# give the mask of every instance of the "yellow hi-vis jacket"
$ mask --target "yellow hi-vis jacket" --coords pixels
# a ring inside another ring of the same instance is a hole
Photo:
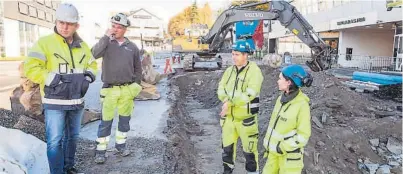
[[[307,143],[311,134],[311,119],[309,102],[309,98],[303,93],[299,91],[295,98],[288,102],[284,104],[281,103],[281,95],[278,99],[272,113],[269,124],[264,141],[264,146],[269,153],[272,154],[283,155],[289,152],[297,151],[304,147]]]
[[[88,89],[90,81],[86,80],[85,76],[91,77],[94,82],[97,71],[97,63],[93,57],[90,49],[86,43],[76,34],[74,34],[72,43],[68,44],[66,40],[61,35],[57,34],[55,29],[55,33],[40,38],[33,46],[30,50],[27,57],[24,62],[24,73],[26,77],[35,83],[40,84],[42,100],[44,109],[67,110],[72,110],[83,107],[84,98],[83,98]]]
[[[217,93],[219,100],[223,101],[228,101],[229,103],[228,107],[229,107],[227,115],[229,115],[238,120],[242,120],[248,118],[252,115],[258,113],[259,109],[259,96],[262,83],[264,78],[260,69],[255,62],[249,61],[247,65],[239,70],[234,66],[228,67],[224,73],[222,78],[219,84]]]

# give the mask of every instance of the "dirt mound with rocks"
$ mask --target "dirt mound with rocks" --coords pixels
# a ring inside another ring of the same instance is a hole
[[[402,112],[398,109],[401,104],[390,100],[383,100],[376,97],[371,93],[358,93],[341,84],[342,80],[324,72],[312,73],[314,80],[312,87],[302,89],[310,98],[312,122],[312,135],[304,153],[305,173],[368,173],[374,171],[389,169],[393,173],[401,173],[402,160],[401,151],[391,150],[401,145],[402,125]],[[170,139],[177,139],[170,149],[175,153],[167,156],[175,156],[174,164],[181,165],[176,161],[184,161],[186,165],[176,168],[176,172],[196,171],[201,169],[194,169],[198,160],[194,154],[196,143],[190,139],[198,134],[203,134],[202,127],[197,121],[189,116],[189,109],[183,104],[192,99],[196,100],[202,104],[204,108],[211,109],[214,113],[220,109],[220,103],[217,98],[216,92],[219,80],[222,76],[223,70],[211,72],[195,72],[182,74],[171,79],[171,84],[172,96],[176,97],[174,111],[170,116],[167,130]],[[259,117],[260,143],[265,134],[271,112],[277,98],[280,94],[277,87],[277,82],[280,71],[269,67],[261,67],[265,78],[260,95],[261,105]],[[373,145],[370,140],[375,141],[378,139],[380,143]],[[261,168],[266,160],[260,159]],[[259,151],[261,155],[264,150],[261,145]],[[217,126],[219,126],[219,119],[217,114]]]

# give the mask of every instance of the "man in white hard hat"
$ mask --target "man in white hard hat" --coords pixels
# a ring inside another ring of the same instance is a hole
[[[127,133],[130,129],[130,124],[129,124],[134,106],[134,98],[141,92],[142,88],[140,85],[142,77],[142,71],[140,55],[140,51],[136,45],[124,36],[125,33],[130,25],[130,22],[125,14],[119,13],[111,18],[111,28],[107,32],[92,49],[92,52],[95,58],[103,57],[102,70],[102,76],[103,86],[100,92],[102,105],[102,120],[99,126],[95,161],[98,164],[103,164],[106,160],[106,150],[110,139],[112,123],[115,116],[116,107],[119,115],[118,127],[115,136],[116,140],[115,147],[121,156],[128,156],[131,152],[126,146]]]
[[[79,37],[76,31],[79,27],[79,15],[77,10],[72,4],[61,4],[56,11],[56,25],[54,29],[54,33],[40,38],[33,46],[24,62],[24,72],[27,78],[36,83],[40,84],[43,107],[45,116],[47,147],[47,154],[51,174],[74,174],[79,172],[74,168],[75,162],[76,143],[78,139],[84,108],[84,96],[88,90],[89,84],[95,80],[95,75],[97,72],[97,64],[88,45]]]

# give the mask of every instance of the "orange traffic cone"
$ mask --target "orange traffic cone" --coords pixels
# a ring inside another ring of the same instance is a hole
[[[168,70],[171,74],[172,73],[172,69],[170,61],[171,61],[170,58],[166,58],[166,61],[164,70],[164,74],[168,74],[167,73]]]

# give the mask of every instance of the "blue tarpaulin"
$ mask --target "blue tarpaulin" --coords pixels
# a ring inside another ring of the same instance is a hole
[[[357,71],[353,73],[353,77],[352,78],[353,80],[357,80],[365,82],[371,82],[376,83],[382,85],[389,85],[398,84],[402,84],[402,76],[393,75],[389,75],[376,73],[360,72]]]

